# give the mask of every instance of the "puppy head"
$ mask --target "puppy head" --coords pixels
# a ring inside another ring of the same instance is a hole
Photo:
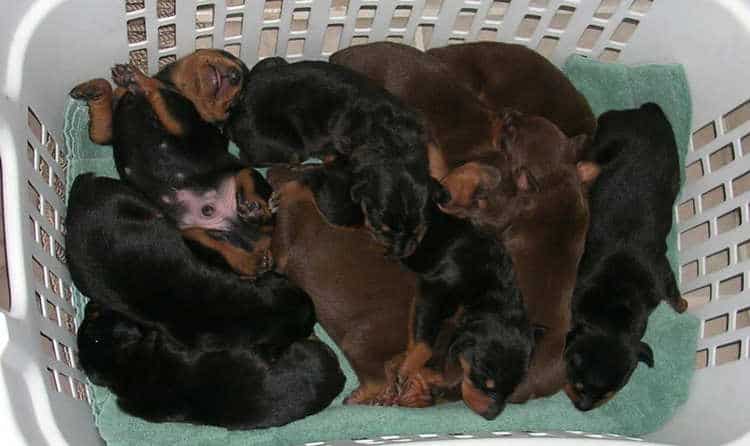
[[[644,342],[623,336],[573,331],[569,334],[565,354],[567,381],[564,389],[576,408],[582,411],[587,411],[605,404],[628,382],[639,361],[646,363],[651,368],[654,364],[653,353],[649,345]]]
[[[242,61],[229,53],[225,51],[213,49],[200,49],[164,68],[157,76],[163,80],[170,83],[184,96],[192,102],[200,115],[207,122],[220,122],[226,120],[228,116],[228,111],[238,97],[243,85],[243,80],[248,71]]]
[[[429,223],[429,217],[436,203],[448,202],[449,196],[445,189],[425,172],[417,172],[392,166],[367,169],[350,190],[352,200],[361,206],[365,219],[365,224],[376,240],[387,247],[389,256],[399,258],[409,257],[413,253],[425,234]]]
[[[461,383],[462,397],[467,406],[486,419],[491,420],[497,417],[505,407],[507,399],[524,378],[527,372],[533,347],[533,336],[528,326],[521,327],[475,322],[459,335],[450,348],[450,356],[458,359],[464,374]]]
[[[535,182],[525,170],[515,175],[510,172],[507,163],[492,165],[482,162],[472,161],[452,170],[441,182],[450,194],[450,199],[447,203],[439,205],[442,211],[462,218],[468,218],[478,223],[494,226],[500,223],[504,214],[508,212],[512,202],[519,193],[536,186]]]
[[[499,144],[502,151],[507,154],[513,172],[518,172],[522,169],[527,169],[531,175],[539,181],[543,181],[547,176],[556,172],[564,165],[572,166],[579,161],[588,142],[588,138],[585,134],[569,138],[550,121],[542,117],[522,114],[516,111],[506,111],[501,120],[501,125],[499,133]],[[588,176],[594,173],[584,170],[578,173],[582,182],[592,181]]]

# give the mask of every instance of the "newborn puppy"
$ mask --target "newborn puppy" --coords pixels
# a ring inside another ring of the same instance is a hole
[[[169,68],[165,78],[200,109],[218,91],[223,99],[226,132],[239,147],[245,160],[254,165],[302,161],[313,156],[328,160],[340,157],[348,159],[356,179],[350,190],[350,200],[362,208],[369,229],[377,239],[389,247],[389,254],[398,257],[407,256],[413,252],[429,223],[426,210],[440,186],[429,179],[425,137],[421,122],[416,115],[388,92],[370,83],[365,77],[343,67],[321,62],[308,61],[288,64],[279,58],[263,61],[250,72],[237,58],[228,53],[215,50],[201,50],[178,61]],[[212,63],[217,58],[222,58],[241,71],[240,89],[225,90],[224,77],[215,75]],[[190,90],[191,81],[202,88]],[[217,111],[215,121],[224,121]]]
[[[371,44],[353,46],[336,52],[329,58],[332,63],[345,66],[363,74],[401,99],[423,115],[434,145],[429,148],[431,176],[440,180],[452,169],[466,162],[494,155],[500,150],[497,146],[500,127],[498,117],[455,77],[446,63],[411,46],[387,42],[376,42]]]
[[[649,315],[661,301],[666,301],[678,312],[686,311],[687,303],[681,296],[666,254],[666,238],[672,226],[672,209],[679,190],[680,181],[678,151],[671,125],[658,105],[649,103],[637,109],[607,112],[600,117],[594,142],[585,152],[581,164],[602,171],[590,190],[591,220],[573,299],[573,321],[565,352],[568,385],[564,388],[577,409],[586,411],[604,404],[626,385],[640,360],[650,367],[654,365],[653,353],[649,345],[641,340],[646,330]]]
[[[575,168],[586,138],[567,138],[554,124],[543,118],[514,113],[507,116],[501,140],[510,160],[497,166],[473,162],[455,169],[443,181],[452,196],[452,201],[442,207],[444,211],[470,220],[479,227],[493,234],[501,240],[513,259],[513,265],[529,318],[536,331],[536,343],[528,373],[524,381],[514,391],[509,401],[516,403],[553,394],[561,390],[565,382],[565,368],[563,357],[566,335],[570,328],[570,303],[577,275],[577,266],[583,251],[589,216],[583,183],[592,181],[589,170]]]
[[[138,322],[95,301],[86,305],[85,315],[77,336],[79,365],[94,384],[107,387],[116,395],[118,406],[125,412],[152,422],[179,422],[218,426],[230,429],[251,429],[280,426],[318,412],[325,408],[342,389],[345,379],[334,354],[326,345],[316,340],[298,339],[279,352],[267,351],[259,346],[240,346],[219,350],[184,345],[162,330]]]
[[[506,401],[526,375],[533,346],[533,335],[521,294],[517,287],[511,259],[494,235],[481,232],[466,221],[443,213],[435,207],[431,225],[414,255],[403,260],[404,264],[419,275],[419,292],[413,312],[410,343],[407,355],[399,370],[399,378],[406,383],[407,394],[412,380],[419,375],[433,356],[442,322],[457,314],[457,325],[455,339],[450,346],[450,358],[459,362],[463,371],[461,390],[463,400],[472,410],[487,419],[494,419],[504,409]]]
[[[492,108],[498,112],[508,108],[543,117],[551,121],[569,137],[584,134],[592,136],[596,127],[596,120],[586,100],[561,71],[545,58],[536,52],[522,45],[494,42],[475,42],[430,49],[427,54],[441,60],[447,65],[454,76]]]
[[[276,220],[272,249],[277,260],[277,271],[287,276],[309,294],[315,305],[317,319],[336,344],[341,348],[356,373],[360,384],[344,402],[348,404],[372,404],[377,402],[388,381],[385,366],[390,359],[406,350],[408,337],[409,309],[416,294],[416,275],[402,268],[396,261],[384,257],[384,248],[373,240],[364,227],[341,227],[330,225],[317,206],[321,201],[329,208],[333,208],[335,198],[328,193],[346,189],[350,175],[331,166],[315,167],[317,181],[314,185],[321,200],[316,200],[315,192],[299,181],[283,182],[303,175],[300,171],[295,173],[284,167],[274,167],[269,172],[269,179],[278,188],[275,196]]]
[[[71,189],[66,220],[66,244],[71,278],[82,293],[141,324],[159,328],[188,346],[264,345],[271,349],[283,348],[291,342],[308,335],[315,320],[312,304],[305,293],[277,274],[255,272],[257,281],[250,282],[223,268],[218,268],[197,257],[174,224],[164,217],[161,209],[121,181],[86,174],[76,178]],[[220,241],[225,251],[238,257],[237,262],[252,266],[260,264],[270,242],[267,235],[256,242],[262,247],[242,250]]]
[[[119,86],[114,95],[108,82],[102,79],[86,82],[73,89],[71,96],[88,101],[90,114],[90,138],[99,143],[113,145],[115,161],[120,177],[161,206],[164,212],[182,228],[191,228],[184,233],[203,254],[228,262],[240,274],[253,277],[255,265],[234,262],[252,254],[238,252],[250,246],[243,239],[255,239],[258,234],[256,226],[270,220],[270,212],[263,205],[270,194],[270,188],[258,174],[251,170],[241,170],[241,164],[227,152],[228,140],[212,125],[203,120],[192,103],[156,77],[151,79],[132,66],[118,65],[113,68],[113,77]],[[267,264],[271,257],[264,253],[260,258]],[[265,199],[258,195],[258,191],[266,194]],[[230,251],[220,250],[224,246],[230,247]]]

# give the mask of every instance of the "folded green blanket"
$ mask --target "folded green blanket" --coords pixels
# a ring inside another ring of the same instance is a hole
[[[116,398],[105,389],[94,387],[94,415],[101,435],[109,445],[288,445],[339,439],[352,439],[386,435],[524,430],[574,430],[632,435],[641,435],[656,430],[671,417],[677,407],[686,400],[693,369],[694,352],[699,323],[693,316],[676,314],[663,303],[652,315],[645,339],[653,347],[656,365],[652,370],[640,365],[628,385],[609,403],[596,410],[586,413],[578,412],[561,392],[553,397],[510,406],[494,421],[487,421],[473,413],[460,402],[424,409],[415,409],[343,406],[340,401],[358,384],[351,368],[335,346],[347,378],[346,390],[325,411],[283,427],[247,432],[232,432],[219,428],[170,423],[152,424],[122,413],[116,405]],[[690,97],[684,72],[679,65],[657,65],[634,67],[601,63],[573,55],[565,64],[564,71],[588,99],[597,115],[607,110],[636,107],[645,102],[656,102],[662,107],[673,125],[682,160],[687,149],[691,114]],[[103,175],[116,176],[110,148],[94,145],[87,137],[87,111],[83,104],[71,100],[66,109],[66,139],[70,160],[68,185],[78,173],[90,171]],[[674,230],[669,239],[670,257],[676,267],[675,235]],[[331,345],[329,338],[317,327],[318,334]],[[83,296],[76,295],[77,304],[83,305]]]

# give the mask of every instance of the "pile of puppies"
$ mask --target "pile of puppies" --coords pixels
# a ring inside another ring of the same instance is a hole
[[[200,50],[148,77],[131,66],[119,65],[112,69],[113,90],[108,80],[96,79],[77,86],[70,94],[89,103],[91,140],[113,146],[120,181],[83,174],[73,184],[69,200],[66,240],[71,277],[90,300],[78,336],[80,364],[93,382],[110,388],[124,411],[151,421],[178,421],[246,429],[281,425],[322,410],[341,392],[345,380],[333,352],[310,334],[317,320],[350,361],[360,383],[344,403],[426,407],[442,400],[462,399],[475,412],[491,420],[507,405],[565,391],[580,411],[598,407],[625,385],[640,360],[653,366],[653,352],[642,340],[650,313],[662,299],[680,313],[686,309],[665,255],[672,205],[679,189],[679,166],[672,128],[657,105],[605,113],[597,122],[584,98],[552,64],[526,47],[497,43],[462,44],[423,52],[401,44],[375,43],[340,50],[327,63],[269,58],[248,69],[238,58],[219,50]],[[227,153],[230,138],[240,149],[240,160]],[[250,167],[271,167],[267,181]],[[324,160],[322,165],[299,165],[311,156]]]

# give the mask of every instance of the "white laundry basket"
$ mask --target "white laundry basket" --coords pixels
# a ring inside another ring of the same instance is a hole
[[[750,442],[750,294],[747,290],[750,249],[749,209],[750,149],[750,1],[733,0],[199,0],[0,0],[0,158],[2,162],[2,197],[10,304],[0,295],[0,444],[88,446],[101,443],[93,423],[85,379],[75,362],[75,325],[70,278],[64,263],[63,233],[66,150],[62,142],[63,110],[69,88],[86,79],[107,76],[110,65],[130,59],[151,71],[200,47],[226,48],[251,64],[261,57],[277,54],[292,60],[324,59],[338,48],[369,41],[390,40],[428,47],[475,40],[496,40],[520,43],[539,50],[558,65],[573,53],[630,64],[676,62],[685,65],[693,99],[693,135],[687,159],[688,180],[677,206],[682,289],[690,303],[690,310],[703,321],[696,359],[696,371],[688,402],[662,430],[646,437],[648,441],[687,445],[707,445]],[[628,440],[573,432],[552,434],[538,433],[487,433],[488,440],[450,440],[476,443],[509,441],[513,444],[576,444],[601,441],[613,445]],[[403,438],[380,438],[374,444],[407,440]],[[438,441],[425,435],[421,441]]]

